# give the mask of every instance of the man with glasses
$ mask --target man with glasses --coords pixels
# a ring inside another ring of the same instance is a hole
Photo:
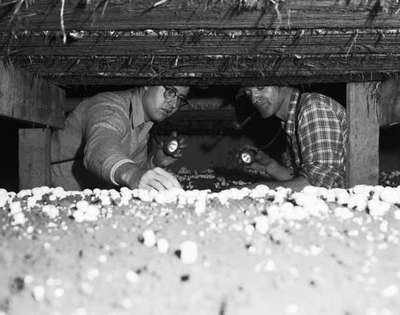
[[[181,187],[177,179],[163,168],[174,162],[176,158],[165,154],[160,146],[149,154],[148,149],[149,132],[155,122],[160,122],[174,114],[179,108],[187,104],[186,97],[189,91],[189,87],[179,86],[147,86],[124,91],[100,93],[81,102],[67,118],[63,129],[53,132],[51,143],[51,174],[53,186],[60,186],[68,190],[80,190],[86,188],[111,188],[117,186],[126,186],[130,188],[141,188],[150,190],[163,191]]]

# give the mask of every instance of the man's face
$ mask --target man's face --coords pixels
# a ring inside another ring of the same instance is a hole
[[[187,104],[186,97],[189,91],[189,87],[181,86],[152,86],[148,87],[143,97],[143,101],[144,109],[146,115],[149,120],[158,122],[163,120],[169,117],[177,111],[179,107],[181,107]]]
[[[279,95],[279,88],[276,86],[266,86],[262,87],[244,87],[244,93],[250,98],[252,103],[256,108],[259,112],[262,117],[265,118],[271,117],[272,115],[276,114],[279,109],[280,102]]]

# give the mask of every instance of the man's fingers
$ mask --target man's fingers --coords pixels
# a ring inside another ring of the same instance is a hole
[[[154,171],[165,179],[173,185],[174,187],[181,188],[181,187],[178,181],[175,176],[165,170],[161,168],[155,168]]]
[[[166,178],[168,178],[169,182],[171,182],[172,183],[174,187],[172,188],[182,188],[179,182],[175,176],[168,172],[163,169],[160,168],[161,172],[163,173]]]
[[[252,168],[259,171],[264,170],[266,169],[265,165],[262,164],[257,162],[255,162],[251,165],[251,169]]]
[[[245,170],[252,173],[263,173],[267,172],[267,171],[266,167],[262,164],[257,162],[253,162],[251,165],[245,166],[244,167]]]
[[[145,180],[140,186],[139,184],[139,188],[150,190],[159,191],[164,191],[170,189],[167,184],[163,183],[160,181],[155,177],[151,177],[146,179]]]
[[[150,185],[150,183],[140,183],[138,187],[140,189],[148,190],[152,192],[155,192],[159,190],[157,190]]]
[[[179,139],[178,137],[179,149],[181,150],[187,147],[188,146],[186,142],[185,138],[181,137]]]
[[[139,183],[139,184],[138,188],[150,190],[162,191],[166,189],[166,187],[159,181],[156,178],[157,175],[151,170],[144,174]]]
[[[160,148],[161,147],[162,149],[163,145],[164,147],[165,141],[164,139],[157,138],[156,145],[156,147]]]
[[[265,165],[270,163],[273,159],[267,154],[259,150],[255,156],[255,160],[261,163],[261,164],[265,164]]]
[[[163,191],[170,189],[171,188],[166,187],[163,183],[160,182],[156,179],[154,179],[152,180],[147,184],[155,190],[160,192]]]
[[[182,157],[183,154],[181,150],[178,150],[173,156],[174,159],[178,159],[178,158]]]
[[[270,158],[268,157],[270,156],[265,153],[259,150],[258,150],[256,154],[256,157],[259,158],[264,158],[266,157]]]
[[[157,167],[152,170],[152,171],[158,175],[166,177],[171,176],[172,176],[171,174],[162,168],[158,167]]]
[[[188,145],[184,142],[183,142],[179,144],[179,147],[182,149],[186,148]]]
[[[145,174],[145,178],[143,180],[149,185],[155,189],[159,191],[167,190],[175,188],[181,188],[181,186],[177,180],[174,176],[163,169],[158,167],[149,171]]]

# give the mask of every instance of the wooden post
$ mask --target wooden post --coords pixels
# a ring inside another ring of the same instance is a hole
[[[380,127],[385,126],[389,126],[394,123],[400,123],[400,80],[396,79],[389,79],[379,85],[378,92],[378,121]]]
[[[20,189],[31,188],[44,185],[50,185],[50,131],[49,127],[61,128],[64,124],[64,119],[63,104],[65,97],[64,91],[58,87],[40,78],[24,72],[17,69],[11,64],[6,65],[0,62],[0,115],[20,121],[28,122],[34,127],[48,128],[46,129],[19,129],[19,183]]]
[[[43,129],[19,129],[19,189],[30,189],[37,186],[50,186],[50,136],[51,132],[49,128]]]
[[[377,106],[375,93],[376,83],[372,82],[364,83],[347,83],[347,114],[349,130],[348,153],[348,158],[346,163],[347,171],[347,186],[352,187],[358,184],[362,184],[377,185],[379,178],[379,127],[377,115]]]
[[[65,96],[63,90],[56,86],[44,80],[29,74],[23,72],[10,65],[7,66],[0,62],[0,115],[11,118],[33,123],[38,126],[49,126],[59,128],[63,127],[64,123],[64,115],[62,106]]]

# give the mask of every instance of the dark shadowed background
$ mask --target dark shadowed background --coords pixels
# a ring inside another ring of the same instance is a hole
[[[198,168],[217,167],[226,163],[226,155],[232,146],[236,146],[241,142],[240,137],[245,136],[252,139],[259,145],[266,142],[274,136],[279,125],[279,121],[275,118],[264,120],[256,114],[251,122],[241,132],[225,133],[219,133],[214,130],[205,131],[204,134],[194,134],[188,129],[187,134],[189,147],[185,150],[186,158],[176,164],[176,168],[186,165],[190,168]],[[0,187],[13,191],[18,191],[18,128],[30,128],[25,124],[11,119],[0,118],[0,128],[2,143],[2,152],[0,158]],[[400,124],[390,127],[380,129],[380,168],[385,171],[400,170]],[[302,91],[313,91],[325,94],[345,105],[346,101],[346,84],[314,84],[312,85],[297,86]],[[226,103],[232,103],[237,87],[212,87],[208,89],[200,88],[192,88],[191,97],[226,97]],[[87,97],[102,91],[116,90],[116,87],[84,87],[67,90],[67,97]],[[236,105],[237,118],[240,121],[247,117],[253,110],[250,105]],[[272,155],[282,149],[283,141],[280,137],[269,149]]]

